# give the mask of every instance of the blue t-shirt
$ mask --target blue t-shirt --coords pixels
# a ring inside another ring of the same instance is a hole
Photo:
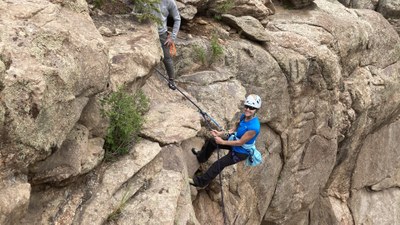
[[[249,121],[245,121],[245,117],[243,113],[242,116],[240,118],[240,122],[236,131],[237,132],[236,136],[239,140],[247,131],[252,130],[256,132],[256,135],[245,144],[254,144],[260,131],[260,123],[258,117],[254,117],[250,120]],[[236,152],[244,154],[249,154],[246,149],[245,149],[241,146],[232,146],[233,151]]]

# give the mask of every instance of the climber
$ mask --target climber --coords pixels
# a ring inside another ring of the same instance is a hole
[[[237,140],[225,140],[221,137],[227,134],[223,131],[212,130],[211,133],[214,137],[207,140],[199,152],[192,148],[192,152],[196,157],[199,163],[203,163],[207,161],[215,149],[219,148],[229,150],[229,153],[213,163],[206,173],[202,174],[203,175],[193,177],[193,179],[189,179],[189,184],[199,188],[204,188],[227,166],[235,164],[241,161],[246,160],[249,156],[249,152],[245,148],[241,147],[246,144],[254,144],[260,131],[260,123],[256,113],[261,106],[261,98],[257,95],[251,94],[246,99],[244,105],[244,112],[241,116],[240,119],[235,128],[228,131],[229,134],[236,132]]]
[[[176,88],[174,81],[175,74],[174,73],[174,69],[172,57],[169,50],[171,46],[174,46],[174,43],[177,37],[178,32],[180,28],[181,18],[176,4],[174,0],[161,0],[161,2],[155,6],[160,10],[158,12],[154,10],[153,13],[156,16],[161,20],[161,25],[159,25],[158,30],[160,41],[164,56],[163,61],[169,78],[169,82],[168,84],[170,89],[175,90]],[[174,22],[171,36],[168,33],[167,24],[167,20],[168,16],[172,16]]]

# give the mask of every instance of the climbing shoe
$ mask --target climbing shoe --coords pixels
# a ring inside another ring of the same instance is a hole
[[[190,185],[195,186],[195,184],[192,178],[189,178],[188,180]]]
[[[204,173],[203,172],[199,167],[199,170],[198,168],[194,174],[196,176],[200,176]]]
[[[208,186],[208,184],[204,186],[201,186],[195,183],[195,181],[191,178],[188,179],[189,184],[195,187],[199,190],[204,189]]]
[[[176,90],[176,87],[173,79],[170,79],[168,85],[170,89],[175,90]]]
[[[192,148],[191,151],[193,155],[195,155],[198,162],[198,163],[202,163],[199,158],[200,154],[200,151],[198,151],[194,148]]]
[[[197,156],[198,156],[199,152],[195,150],[197,149],[193,148],[191,150],[194,155]]]

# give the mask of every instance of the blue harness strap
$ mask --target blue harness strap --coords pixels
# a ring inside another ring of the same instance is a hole
[[[256,149],[255,142],[251,144],[244,144],[240,147],[243,147],[249,154],[249,155],[246,160],[246,165],[249,166],[254,166],[258,165],[262,163],[262,156],[260,152]],[[238,137],[236,136],[236,132],[235,132],[227,139],[231,141],[234,140],[238,140]]]

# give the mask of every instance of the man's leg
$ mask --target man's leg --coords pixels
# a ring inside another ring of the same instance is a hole
[[[165,67],[169,78],[169,87],[172,89],[176,89],[174,81],[174,70],[173,61],[169,51],[169,47],[166,45],[164,45],[165,42],[167,38],[168,33],[167,32],[165,33],[160,35],[160,41],[162,48],[164,56],[163,61]]]

